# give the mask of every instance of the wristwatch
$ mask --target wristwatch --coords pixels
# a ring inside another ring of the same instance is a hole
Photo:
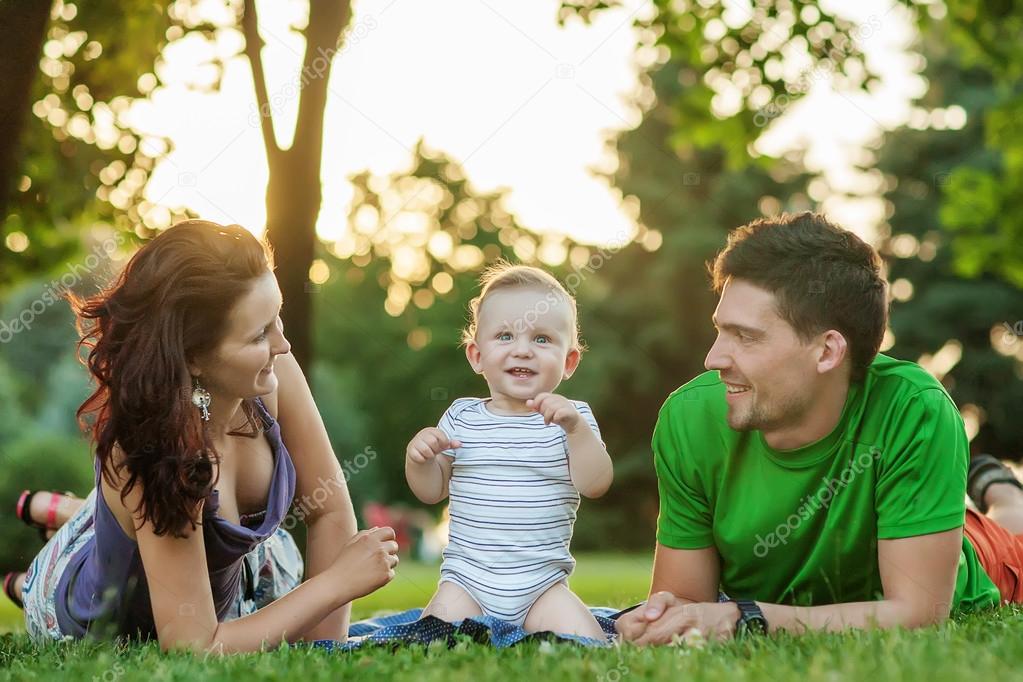
[[[736,623],[736,636],[743,636],[751,634],[760,635],[765,635],[768,631],[768,623],[761,609],[754,600],[731,600],[738,606],[740,613],[740,617]]]

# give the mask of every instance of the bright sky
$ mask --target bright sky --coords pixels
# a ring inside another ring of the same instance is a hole
[[[344,232],[351,195],[346,177],[365,169],[381,175],[408,169],[411,151],[418,139],[460,161],[477,190],[510,189],[509,208],[531,229],[567,234],[584,242],[609,242],[634,230],[633,219],[623,211],[619,194],[591,171],[614,166],[604,142],[613,131],[636,126],[640,113],[628,102],[636,87],[634,15],[649,10],[649,0],[627,0],[625,8],[606,11],[589,27],[575,20],[563,29],[556,23],[557,0],[522,2],[432,0],[357,0],[349,43],[334,62],[327,108],[323,165],[324,199],[317,232],[329,240]],[[219,93],[192,92],[183,84],[210,70],[201,67],[215,49],[225,56],[239,49],[241,37],[232,31],[214,49],[196,36],[168,48],[162,77],[167,84],[132,109],[136,127],[171,137],[175,148],[169,159],[159,164],[145,192],[149,200],[166,206],[189,207],[205,218],[263,229],[266,169],[248,62],[243,56],[229,61]],[[903,51],[911,35],[908,18],[888,0],[865,0],[854,8],[868,29],[861,32],[863,46],[885,74],[884,86],[871,97],[833,93],[826,77],[814,78],[809,97],[788,107],[766,130],[759,147],[774,154],[803,146],[810,168],[823,170],[835,189],[864,191],[877,181],[852,171],[850,162],[863,161],[862,148],[883,127],[895,126],[911,117],[907,98],[923,91],[912,57]],[[263,53],[278,138],[287,145],[293,128],[303,39],[286,28],[306,6],[305,1],[258,2],[261,31],[267,43]],[[879,203],[828,200],[824,206],[849,228],[868,235],[883,215]],[[818,185],[810,194],[826,200],[829,189]]]
[[[382,174],[407,169],[417,139],[460,160],[477,189],[511,188],[509,207],[529,228],[567,233],[589,242],[610,241],[621,232],[631,233],[633,221],[622,212],[616,195],[587,169],[608,161],[603,142],[609,130],[637,124],[639,114],[625,101],[637,82],[632,62],[635,44],[629,11],[609,11],[590,27],[577,22],[562,30],[556,23],[557,2],[506,3],[397,0],[357,1],[349,44],[334,61],[326,117],[323,169],[324,197],[318,232],[329,239],[344,230],[351,193],[346,177],[363,169]],[[267,172],[248,62],[242,57],[229,62],[219,94],[190,93],[182,84],[209,55],[198,36],[194,42],[169,50],[163,78],[171,83],[135,111],[139,127],[171,136],[176,147],[169,160],[159,166],[147,188],[147,198],[165,205],[189,206],[205,218],[260,228],[265,220],[264,195]],[[263,2],[258,4],[270,96],[282,102],[273,108],[278,138],[289,144],[298,101],[293,94],[304,43],[300,36],[287,32],[288,11],[300,8],[303,3]],[[241,44],[225,40],[224,53]]]

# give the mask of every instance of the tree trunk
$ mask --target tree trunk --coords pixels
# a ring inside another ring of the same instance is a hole
[[[306,159],[295,154],[293,149],[281,153],[271,164],[266,196],[267,208],[267,232],[275,253],[277,267],[276,274],[283,298],[282,320],[295,357],[304,370],[308,370],[312,355],[312,290],[309,286],[308,273],[314,257],[316,235],[315,226],[321,202],[321,191],[319,179],[319,163],[313,169]]]
[[[313,356],[312,335],[313,290],[309,286],[308,273],[314,257],[316,241],[315,227],[322,199],[320,178],[324,118],[331,62],[339,47],[341,35],[351,16],[349,0],[310,0],[309,24],[305,32],[307,42],[300,79],[301,91],[293,145],[287,151],[278,147],[274,133],[272,112],[267,94],[260,53],[262,43],[258,34],[254,0],[245,0],[242,24],[246,39],[246,52],[252,66],[258,106],[261,113],[261,128],[269,165],[269,178],[266,195],[268,236],[277,256],[277,276],[285,304],[281,315],[295,358],[306,371]]]
[[[14,1],[0,1],[0,90],[4,93],[0,97],[0,225],[6,220],[10,196],[18,169],[18,144],[26,115],[29,110],[32,88],[38,73],[39,61],[51,7],[51,0],[18,0]]]

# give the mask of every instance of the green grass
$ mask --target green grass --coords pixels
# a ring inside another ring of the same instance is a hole
[[[219,659],[179,654],[162,655],[154,645],[119,648],[110,645],[78,642],[40,647],[31,645],[23,633],[0,634],[0,679],[95,679],[110,682],[211,679],[396,680],[430,681],[508,679],[536,682],[552,680],[590,680],[604,682],[748,680],[758,682],[795,679],[831,682],[844,679],[928,681],[973,679],[989,682],[1014,679],[1023,656],[1023,609],[1007,608],[997,612],[959,618],[939,627],[921,630],[815,635],[710,644],[701,649],[667,647],[649,651],[628,646],[605,651],[534,643],[499,651],[462,641],[451,651],[440,645],[341,654],[295,648]],[[640,599],[647,590],[650,557],[582,555],[571,587],[589,604],[625,605]],[[402,563],[400,577],[371,597],[355,603],[357,619],[382,610],[397,610],[425,604],[437,580],[437,566]],[[5,606],[0,612],[1,622],[14,623],[18,614]]]
[[[571,587],[587,604],[621,607],[641,601],[647,592],[652,564],[649,556],[625,555],[577,554],[577,568],[571,579]],[[353,619],[363,619],[384,612],[390,612],[425,606],[435,591],[439,574],[439,564],[428,564],[405,561],[398,566],[396,578],[389,584],[368,597],[356,601],[353,607]],[[0,598],[0,633],[23,632],[22,613],[7,598]]]

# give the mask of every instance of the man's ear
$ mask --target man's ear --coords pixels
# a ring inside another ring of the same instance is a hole
[[[564,371],[563,374],[563,379],[568,379],[573,375],[577,368],[581,359],[581,351],[576,348],[572,348],[569,352],[566,358]]]
[[[849,354],[848,343],[845,337],[839,331],[831,329],[823,333],[823,341],[818,355],[817,366],[818,373],[823,374],[833,370],[841,366]]]
[[[467,359],[470,365],[477,374],[482,374],[483,370],[482,363],[481,352],[479,347],[475,340],[471,340],[466,343],[465,350]]]

